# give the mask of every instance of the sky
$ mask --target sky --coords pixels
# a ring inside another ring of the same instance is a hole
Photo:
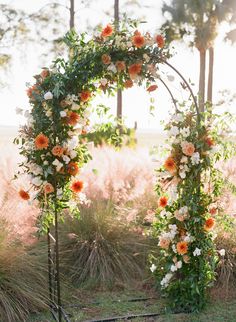
[[[24,49],[28,53],[22,56],[22,52],[15,50],[10,71],[4,76],[9,85],[4,88],[0,89],[0,100],[3,112],[0,117],[0,125],[17,126],[25,122],[22,116],[16,115],[15,108],[19,107],[24,109],[28,109],[28,100],[26,94],[26,82],[32,82],[32,75],[36,74],[40,72],[40,65],[38,55],[38,51],[40,51],[40,43],[35,46],[29,46]],[[156,108],[154,117],[149,114],[149,96],[144,89],[140,88],[131,89],[123,93],[123,113],[125,117],[127,125],[132,127],[136,121],[139,129],[160,130],[160,120],[166,118],[172,106],[170,98],[162,85],[158,83],[159,87],[154,95]],[[236,46],[232,46],[223,42],[223,36],[226,26],[223,26],[222,30],[216,42],[215,51],[215,55],[214,98],[216,102],[219,98],[218,92],[224,89],[228,89],[236,94],[236,83],[235,79],[236,71],[236,65],[235,61],[236,53]],[[114,2],[113,0],[84,1],[84,5],[80,6],[78,5],[82,1],[75,0],[76,19],[76,29],[79,31],[86,31],[87,21],[93,27],[102,22],[105,26],[112,18],[112,10],[109,16],[103,13],[110,10]],[[194,83],[193,90],[197,93],[198,76],[199,66],[199,60],[197,51],[189,48],[183,44],[174,44],[174,56],[169,61],[184,75],[186,79],[190,79]],[[120,0],[121,9],[129,14],[130,18],[141,18],[144,13],[146,17],[146,23],[142,25],[141,29],[155,34],[165,19],[161,14],[161,10],[162,0],[140,0],[141,8],[137,7],[131,12],[130,8],[124,8],[124,4],[127,0]],[[23,9],[30,13],[35,12],[51,1],[47,0],[36,0],[32,1],[26,0],[0,0],[0,3],[6,3],[10,4],[14,7]],[[169,81],[168,84],[175,94],[177,98],[181,99],[184,95],[179,85],[179,78],[170,71],[163,67],[163,71],[169,79],[175,77],[174,81]],[[116,106],[116,99],[108,99],[104,96],[95,100],[95,104],[101,102],[110,106],[114,114]],[[65,22],[69,21],[69,11],[63,6]],[[54,0],[65,6],[69,6],[69,0]],[[47,65],[50,66],[52,56],[48,55],[44,60]],[[85,8],[88,1],[90,4],[90,8]],[[230,106],[230,111],[234,111],[234,107]]]

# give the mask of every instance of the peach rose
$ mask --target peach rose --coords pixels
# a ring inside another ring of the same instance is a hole
[[[185,141],[187,142],[183,142],[182,145],[182,150],[184,154],[188,156],[192,156],[195,151],[195,147],[194,147],[193,143],[189,142]]]

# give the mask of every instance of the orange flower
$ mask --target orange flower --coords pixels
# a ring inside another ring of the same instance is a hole
[[[168,200],[169,199],[165,196],[163,196],[159,198],[158,202],[158,206],[163,208],[167,206]]]
[[[154,84],[152,85],[147,88],[148,93],[149,92],[155,91],[158,87],[158,86]]]
[[[83,182],[81,181],[74,181],[71,186],[71,190],[76,193],[78,193],[82,191],[83,187]]]
[[[162,248],[164,249],[168,249],[170,244],[170,240],[167,238],[160,237],[158,245]]]
[[[124,61],[117,61],[116,64],[115,64],[118,71],[119,72],[123,71],[124,69],[125,71],[126,66]]]
[[[218,211],[217,207],[212,207],[209,209],[209,213],[212,215],[216,215]]]
[[[78,113],[71,111],[70,110],[67,114],[67,124],[74,126],[78,123],[80,117]]]
[[[130,65],[128,69],[129,74],[132,76],[134,75],[134,76],[141,73],[142,65],[140,63],[137,63]]]
[[[101,59],[103,63],[103,64],[107,65],[111,63],[111,57],[109,55],[105,54],[104,53],[101,57]]]
[[[82,102],[86,102],[91,98],[91,94],[90,91],[86,90],[88,91],[82,91],[80,95],[80,97],[82,101]]]
[[[176,165],[174,160],[173,157],[169,156],[171,157],[169,157],[165,160],[164,167],[164,168],[172,174],[175,173],[176,169]]]
[[[184,142],[182,146],[182,150],[184,154],[188,156],[192,156],[195,151],[195,149],[194,145],[190,142]]]
[[[132,87],[133,85],[133,81],[130,79],[126,80],[124,83],[124,87],[127,89]]]
[[[209,231],[214,227],[215,223],[215,222],[214,218],[211,218],[207,219],[204,225],[204,229],[207,231]]]
[[[43,79],[44,79],[49,76],[49,70],[47,69],[43,69],[40,75],[42,78]]]
[[[179,242],[178,242],[176,246],[178,254],[182,255],[186,254],[188,250],[188,246],[187,242],[183,241]]]
[[[19,191],[19,196],[24,200],[29,200],[30,198],[30,197],[29,193],[22,189]]]
[[[137,34],[132,37],[132,42],[135,47],[140,48],[144,46],[145,44],[145,39],[141,34]]]
[[[156,35],[155,40],[159,48],[163,48],[165,44],[165,43],[164,39],[162,35]]]
[[[33,93],[34,93],[38,94],[39,92],[39,91],[36,85],[34,85],[30,87],[26,90],[27,93],[27,95],[30,99],[33,95]]]
[[[41,133],[35,138],[35,146],[37,150],[42,150],[47,148],[49,144],[49,140],[48,137]]]
[[[206,144],[210,147],[214,146],[215,144],[214,140],[210,137],[207,137],[205,140]]]
[[[101,37],[108,37],[112,35],[113,31],[113,29],[111,25],[109,23],[102,31],[101,35],[103,36]]]
[[[71,175],[76,176],[74,175],[78,174],[79,170],[79,168],[77,164],[78,163],[72,162],[71,161],[68,165],[67,172]]]
[[[55,156],[60,156],[58,157],[62,156],[63,152],[64,152],[64,148],[58,145],[54,146],[52,150],[52,154]]]
[[[54,188],[52,184],[47,182],[44,186],[44,191],[46,194],[50,194],[50,193],[54,192]]]

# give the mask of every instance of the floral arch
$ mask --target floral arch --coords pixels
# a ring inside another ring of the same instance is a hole
[[[98,36],[87,42],[84,36],[79,37],[73,33],[68,34],[65,39],[71,50],[71,59],[67,62],[63,59],[57,59],[50,69],[44,68],[40,74],[35,76],[35,84],[27,89],[31,107],[27,125],[21,128],[20,135],[16,140],[21,146],[21,154],[27,159],[21,165],[24,172],[31,176],[31,187],[30,191],[20,190],[20,195],[24,200],[37,199],[42,211],[39,220],[39,231],[48,233],[49,251],[49,286],[52,308],[58,308],[59,322],[62,318],[59,272],[58,237],[58,221],[63,215],[63,210],[68,207],[73,215],[79,216],[77,205],[83,197],[83,183],[79,178],[80,170],[90,158],[87,146],[81,139],[81,134],[88,132],[91,101],[98,91],[102,91],[109,94],[119,88],[123,89],[144,83],[148,92],[156,90],[158,78],[166,86],[176,107],[173,117],[166,127],[170,136],[170,146],[169,155],[160,170],[159,183],[156,188],[159,195],[157,210],[157,218],[154,224],[154,230],[158,238],[160,253],[158,257],[151,256],[151,268],[174,307],[186,310],[199,309],[204,306],[206,289],[214,279],[214,269],[217,259],[211,230],[215,222],[212,217],[217,210],[216,199],[220,192],[220,182],[213,164],[220,156],[220,152],[214,148],[218,142],[217,127],[211,128],[207,122],[209,118],[199,114],[196,100],[187,82],[167,61],[170,55],[164,44],[164,38],[160,35],[140,34],[135,23],[128,26],[123,25],[119,32],[111,25],[107,25]],[[179,74],[192,94],[192,108],[186,112],[180,109],[167,85],[158,76],[159,65],[167,64]],[[53,276],[51,264],[51,224],[55,225],[56,255],[56,275]],[[56,280],[57,299],[52,296],[52,278]],[[203,181],[212,183],[207,192]]]

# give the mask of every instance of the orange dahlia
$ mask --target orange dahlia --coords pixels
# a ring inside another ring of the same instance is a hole
[[[103,64],[107,65],[111,63],[111,57],[109,55],[105,54],[104,53],[101,57],[101,59],[103,63]]]
[[[43,69],[40,75],[42,78],[43,79],[44,79],[49,76],[49,70],[47,69]]]
[[[68,164],[67,171],[69,174],[74,176],[78,174],[79,170],[78,164],[75,162],[71,162]]]
[[[158,206],[163,208],[167,206],[168,202],[168,198],[165,196],[163,196],[159,198],[158,202]]]
[[[133,81],[130,79],[126,80],[124,83],[124,87],[127,89],[132,87],[133,85]]]
[[[163,48],[165,44],[165,43],[164,39],[162,35],[156,35],[155,40],[159,48]]]
[[[141,73],[142,65],[140,63],[136,63],[131,65],[130,65],[128,69],[129,74],[132,75],[136,75]]]
[[[108,37],[112,35],[113,31],[113,27],[109,24],[102,30],[101,36],[102,34],[102,37]]]
[[[24,200],[29,200],[30,198],[30,197],[29,193],[22,189],[19,191],[19,196]]]
[[[215,222],[214,218],[211,218],[207,219],[204,225],[204,229],[207,231],[209,231],[214,227],[215,223]]]
[[[48,137],[41,133],[35,138],[34,144],[35,142],[35,146],[37,150],[42,150],[47,148],[49,144],[49,140]]]
[[[80,117],[78,113],[71,111],[70,110],[67,114],[67,124],[74,126],[78,123]]]
[[[135,47],[140,48],[144,46],[145,44],[145,39],[141,34],[137,34],[132,37],[132,42]]]
[[[71,186],[71,190],[76,193],[78,193],[82,191],[83,187],[83,182],[81,181],[74,181]]]
[[[152,85],[147,88],[148,93],[149,92],[155,91],[155,90],[159,87],[155,84]]]
[[[171,157],[169,157],[165,160],[164,167],[164,168],[172,174],[175,173],[176,169],[176,165],[174,160],[173,157],[169,156]]]
[[[44,191],[46,194],[50,194],[50,193],[54,192],[54,188],[52,184],[47,182],[44,186]]]
[[[63,152],[64,152],[64,148],[58,145],[54,146],[52,150],[52,154],[55,156],[60,156],[58,157],[62,156]]]
[[[82,102],[86,102],[91,98],[91,94],[90,91],[86,90],[87,91],[82,91],[80,95],[80,97],[82,101]]]
[[[186,254],[188,250],[188,246],[187,242],[183,241],[181,241],[177,243],[176,247],[178,254],[182,255]]]

